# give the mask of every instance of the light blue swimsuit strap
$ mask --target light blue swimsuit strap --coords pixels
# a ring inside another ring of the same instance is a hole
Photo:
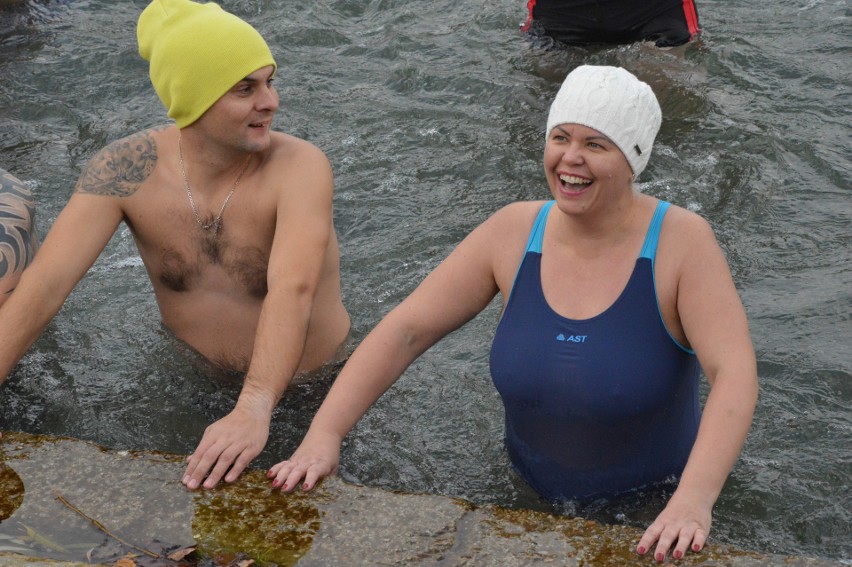
[[[640,257],[647,258],[654,262],[658,242],[662,223],[665,214],[670,204],[664,201],[659,201],[657,205],[649,227],[647,232],[643,246],[641,250]]]
[[[653,216],[640,254],[640,258],[646,258],[650,259],[653,267],[662,223],[666,212],[670,203],[663,201],[659,201]],[[694,354],[693,350],[684,346],[669,333],[660,311],[660,320],[674,344],[684,351],[690,354]],[[656,281],[654,277],[655,297],[656,299]]]
[[[556,201],[552,200],[543,205],[537,215],[530,233],[524,254],[524,259],[529,252],[541,254],[542,245],[548,212]],[[523,257],[517,269],[509,295],[509,300],[506,304],[508,304],[514,291],[518,276],[524,261]],[[502,318],[505,313],[505,309],[499,318]]]
[[[659,201],[657,205],[646,235],[640,254],[640,256],[654,260],[662,223],[666,212],[670,204],[664,201]],[[544,233],[548,214],[555,201],[549,201],[542,206],[536,218],[529,237],[525,252],[530,252],[541,253]]]
[[[541,253],[544,234],[548,213],[555,201],[551,200],[542,206],[536,218],[524,253],[531,252]]]

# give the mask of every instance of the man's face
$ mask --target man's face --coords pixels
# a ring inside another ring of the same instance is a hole
[[[255,152],[265,150],[270,142],[270,128],[279,103],[279,98],[273,83],[274,67],[267,66],[252,73],[237,83],[211,106],[196,123],[206,134],[227,145],[233,146],[241,151]]]

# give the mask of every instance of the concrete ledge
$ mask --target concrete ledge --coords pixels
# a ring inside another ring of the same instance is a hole
[[[4,432],[0,446],[0,566],[43,566],[48,559],[56,565],[112,564],[130,552],[138,565],[186,564],[227,565],[244,558],[262,565],[334,566],[361,565],[495,566],[562,565],[657,565],[651,558],[641,558],[631,552],[641,534],[636,528],[603,525],[586,520],[490,506],[478,507],[462,500],[432,495],[402,494],[348,484],[332,477],[310,493],[283,494],[272,490],[262,471],[251,470],[234,484],[205,492],[189,492],[179,483],[184,458],[175,455],[111,451],[77,440]],[[838,564],[818,559],[764,555],[710,544],[701,554],[690,554],[678,565],[779,565],[819,567]],[[169,553],[195,546],[197,552],[178,563],[164,559]]]

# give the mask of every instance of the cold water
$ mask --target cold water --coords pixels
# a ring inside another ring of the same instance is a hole
[[[566,73],[581,63],[623,65],[653,86],[663,107],[663,125],[640,189],[702,214],[712,223],[731,265],[749,316],[759,363],[761,396],[750,438],[715,508],[712,538],[758,551],[818,556],[852,562],[852,344],[852,218],[850,119],[850,19],[847,1],[781,0],[767,4],[736,0],[698,0],[703,33],[698,42],[665,52],[642,44],[608,48],[547,50],[527,42],[517,29],[526,16],[524,1],[458,2],[447,0],[333,0],[311,3],[225,0],[220,3],[258,26],[277,56],[281,107],[275,127],[310,140],[329,154],[336,176],[335,222],[342,248],[343,290],[359,339],[412,289],[469,231],[503,205],[519,199],[549,198],[541,163],[547,107]],[[109,447],[191,453],[206,426],[231,409],[241,384],[206,365],[162,328],[150,286],[127,227],[123,227],[0,392],[0,428],[85,438]],[[165,121],[165,113],[147,79],[147,64],[136,54],[135,21],[145,1],[75,0],[13,3],[0,11],[0,165],[29,184],[38,202],[38,228],[44,236],[68,198],[88,157],[112,140]],[[513,476],[502,443],[502,407],[490,381],[487,359],[499,307],[496,301],[479,317],[421,357],[347,438],[340,467],[343,478],[369,485],[458,496],[478,502],[552,511]],[[288,456],[298,443],[329,381],[291,389],[276,412],[269,445],[254,465],[264,467]],[[645,525],[661,510],[666,494],[642,493],[614,501],[555,509],[604,521]]]

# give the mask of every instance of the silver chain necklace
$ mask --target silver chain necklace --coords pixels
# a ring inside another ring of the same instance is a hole
[[[208,230],[213,229],[214,234],[217,234],[221,226],[223,214],[230,200],[249,164],[251,157],[250,155],[245,164],[235,180],[218,213],[212,222],[208,223],[203,223],[199,215],[190,187],[185,170],[182,148],[181,137],[179,137],[179,165],[185,188],[191,207],[194,218],[198,226],[203,230]]]

